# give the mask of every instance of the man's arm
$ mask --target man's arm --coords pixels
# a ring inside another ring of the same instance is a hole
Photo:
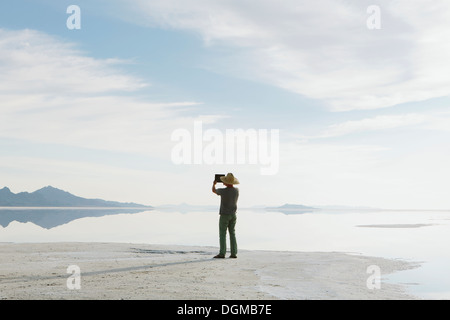
[[[217,192],[215,186],[217,182],[215,181],[213,182],[212,191],[213,193],[217,194]]]

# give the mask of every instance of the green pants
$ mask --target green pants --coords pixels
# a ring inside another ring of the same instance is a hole
[[[219,221],[219,231],[220,249],[219,254],[225,256],[226,252],[226,238],[227,228],[230,236],[230,247],[231,255],[237,255],[237,244],[235,232],[235,227],[237,218],[235,213],[234,215],[221,214]]]

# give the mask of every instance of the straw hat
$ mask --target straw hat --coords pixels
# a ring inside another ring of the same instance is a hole
[[[235,184],[239,184],[238,178],[237,180],[232,173],[229,173],[225,176],[220,177],[221,181],[226,184],[234,185]]]

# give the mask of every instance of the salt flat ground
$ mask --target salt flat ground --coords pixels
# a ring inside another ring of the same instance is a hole
[[[193,300],[218,299],[232,300],[241,299],[415,299],[405,293],[406,285],[387,283],[384,277],[389,274],[416,267],[413,263],[395,259],[389,259],[336,252],[304,252],[241,250],[237,259],[212,259],[218,249],[214,247],[203,247],[118,243],[99,243],[75,242],[71,243],[0,243],[0,299],[189,299]],[[370,289],[366,282],[373,274],[367,272],[369,266],[377,266],[381,272],[381,288]],[[69,266],[76,266],[80,272],[79,276],[72,270]]]

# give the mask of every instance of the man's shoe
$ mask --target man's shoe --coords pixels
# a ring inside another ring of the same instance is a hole
[[[230,255],[229,259],[230,258],[237,258],[237,256],[235,255]]]
[[[217,254],[219,255],[217,255],[212,258],[221,258],[222,259],[226,257],[223,255]]]

